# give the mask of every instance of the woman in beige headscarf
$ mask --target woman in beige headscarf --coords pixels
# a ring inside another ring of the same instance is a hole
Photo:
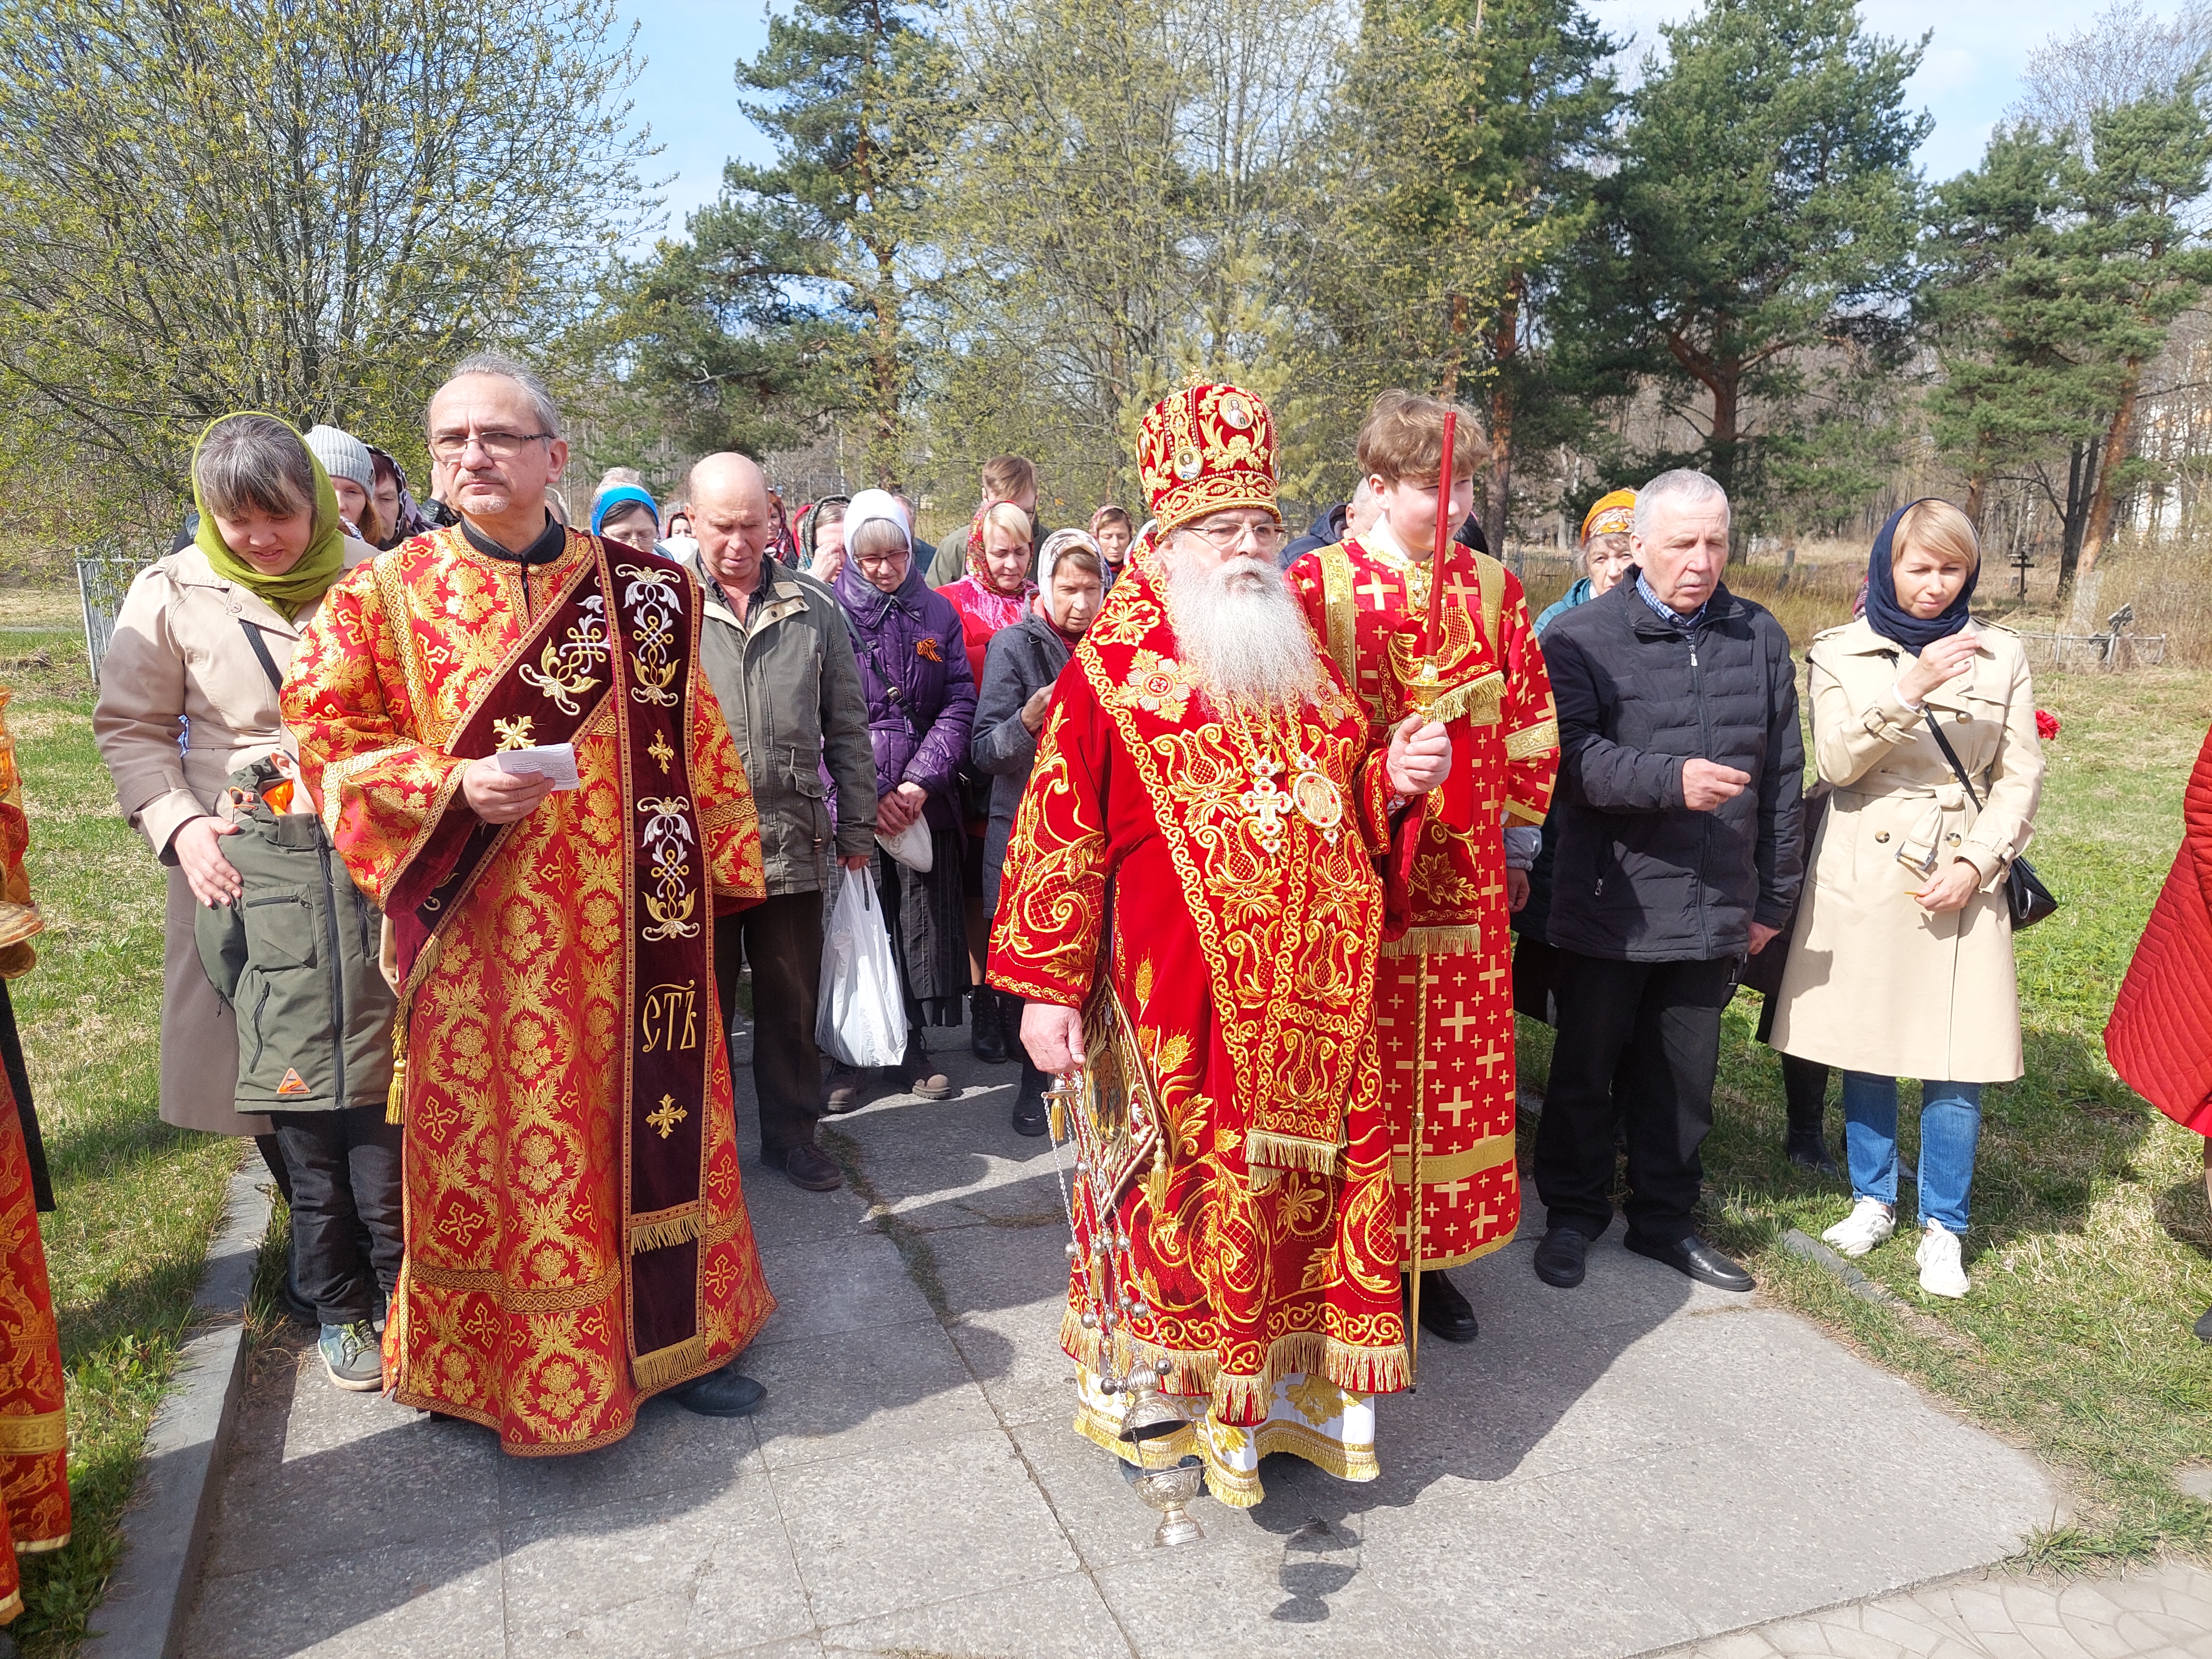
[[[159,1115],[168,1124],[208,1132],[256,1136],[281,1186],[289,1186],[268,1119],[234,1110],[239,1070],[236,1021],[208,979],[194,943],[194,905],[228,903],[242,887],[221,845],[236,829],[215,813],[231,772],[287,745],[277,691],[302,628],[343,569],[372,556],[370,547],[344,534],[337,496],[325,471],[292,427],[268,415],[241,412],[210,424],[195,449],[191,477],[199,522],[195,542],[140,573],[126,598],[100,669],[100,693],[93,720],[95,740],[116,786],[120,810],[168,871]]]

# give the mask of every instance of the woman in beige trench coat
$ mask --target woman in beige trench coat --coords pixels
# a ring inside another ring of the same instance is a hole
[[[1778,996],[1771,1042],[1782,1053],[1843,1069],[1846,1147],[1856,1203],[1850,1215],[1823,1236],[1846,1255],[1864,1255],[1896,1227],[1898,1076],[1923,1080],[1918,1194],[1921,1285],[1931,1293],[1962,1297],[1970,1287],[1961,1263],[1983,1085],[2016,1079],[2024,1069],[2006,872],[2029,841],[2044,772],[2029,675],[2020,641],[2008,630],[1973,623],[1966,610],[1979,567],[1979,547],[1966,515],[1947,501],[1920,501],[1893,517],[1875,544],[1864,618],[1818,635],[1809,651],[1814,744],[1819,773],[1835,790],[1814,854]],[[1982,803],[1978,811],[1929,731],[1938,720]]]
[[[194,490],[201,517],[196,542],[140,573],[125,599],[100,670],[100,690],[94,717],[94,740],[114,781],[120,809],[167,870],[159,1109],[162,1121],[186,1128],[258,1138],[281,1185],[285,1180],[268,1118],[234,1110],[238,1072],[237,1024],[210,982],[194,943],[194,904],[234,896],[239,880],[219,849],[231,826],[215,814],[230,773],[285,745],[277,690],[303,627],[343,569],[372,556],[372,549],[343,534],[333,487],[296,433],[271,416],[240,414],[212,424],[194,453]],[[277,471],[295,474],[301,459],[312,473],[316,506],[290,524],[262,511],[253,529],[234,525],[239,550],[226,541],[209,496],[232,505]]]

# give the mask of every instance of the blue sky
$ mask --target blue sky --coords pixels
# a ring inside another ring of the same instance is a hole
[[[663,191],[670,230],[680,230],[684,213],[714,198],[724,161],[733,155],[766,160],[769,152],[761,135],[737,113],[733,70],[738,58],[756,54],[765,39],[765,11],[758,0],[635,0],[639,50],[649,61],[635,91],[639,113],[664,149],[657,169],[671,179]],[[1990,125],[2018,94],[2018,77],[2027,52],[2052,34],[2080,28],[2095,8],[2075,0],[1946,0],[1939,8],[1922,0],[1862,0],[1860,12],[1869,27],[1886,35],[1912,38],[1930,28],[1935,34],[1911,89],[1912,102],[1934,114],[1936,125],[1922,152],[1922,165],[1932,179],[1946,178],[1975,164]],[[1695,0],[1587,0],[1595,14],[1614,35],[1656,45],[1657,24],[1690,15],[1698,9]],[[2152,9],[2170,14],[2174,0],[2157,0]]]

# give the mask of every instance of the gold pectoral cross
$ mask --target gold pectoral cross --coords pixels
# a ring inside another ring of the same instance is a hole
[[[1259,833],[1264,849],[1271,854],[1279,850],[1284,821],[1294,807],[1291,795],[1279,788],[1274,780],[1283,770],[1281,763],[1263,753],[1254,759],[1250,766],[1255,784],[1239,798],[1243,807],[1258,823]]]

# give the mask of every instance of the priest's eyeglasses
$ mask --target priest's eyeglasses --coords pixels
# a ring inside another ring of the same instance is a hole
[[[1250,524],[1200,524],[1187,527],[1203,538],[1219,552],[1232,551],[1249,533],[1256,549],[1262,554],[1272,554],[1281,548],[1290,538],[1289,529],[1277,521]]]
[[[493,430],[472,432],[441,432],[431,436],[429,447],[434,457],[443,463],[460,462],[472,441],[495,462],[514,459],[528,443],[553,439],[556,434],[549,432],[525,433]]]

